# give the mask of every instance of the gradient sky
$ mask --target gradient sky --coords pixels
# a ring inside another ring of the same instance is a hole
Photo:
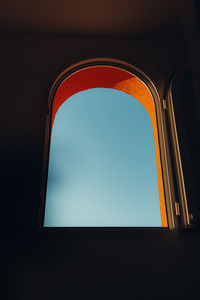
[[[112,89],[98,88],[80,92],[69,98],[59,109],[56,115],[52,132],[47,189],[44,227],[92,226],[153,226],[161,226],[155,152],[153,132],[150,118],[144,107],[134,98],[120,91]]]

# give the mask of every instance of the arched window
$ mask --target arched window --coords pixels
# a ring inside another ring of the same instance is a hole
[[[43,223],[45,227],[109,227],[138,227],[173,227],[172,213],[170,213],[171,205],[167,188],[169,184],[167,177],[163,175],[167,170],[166,156],[162,126],[161,106],[155,88],[146,75],[133,66],[120,61],[105,59],[92,59],[73,66],[62,73],[55,83],[50,94],[45,149],[43,192]]]

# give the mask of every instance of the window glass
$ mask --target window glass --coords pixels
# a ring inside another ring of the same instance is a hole
[[[105,88],[96,88],[80,92],[72,96],[62,104],[56,114],[52,130],[50,150],[44,225],[46,227],[64,227],[133,226],[161,226],[161,221],[155,151],[154,136],[151,120],[148,113],[142,104],[131,96],[121,91]]]

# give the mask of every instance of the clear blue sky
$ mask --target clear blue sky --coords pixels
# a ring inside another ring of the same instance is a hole
[[[153,130],[150,118],[146,110],[136,99],[122,92],[111,89],[97,88],[81,92],[72,96],[61,106],[56,115],[52,133],[47,191],[44,226],[81,226],[161,226],[155,152]]]

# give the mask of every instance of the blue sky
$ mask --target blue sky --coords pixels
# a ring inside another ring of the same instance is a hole
[[[66,227],[99,226],[161,226],[155,152],[153,132],[150,118],[144,107],[134,98],[120,91],[112,89],[97,88],[81,92],[72,96],[61,106],[56,115],[52,132],[46,202],[44,226],[53,227],[62,226]]]

